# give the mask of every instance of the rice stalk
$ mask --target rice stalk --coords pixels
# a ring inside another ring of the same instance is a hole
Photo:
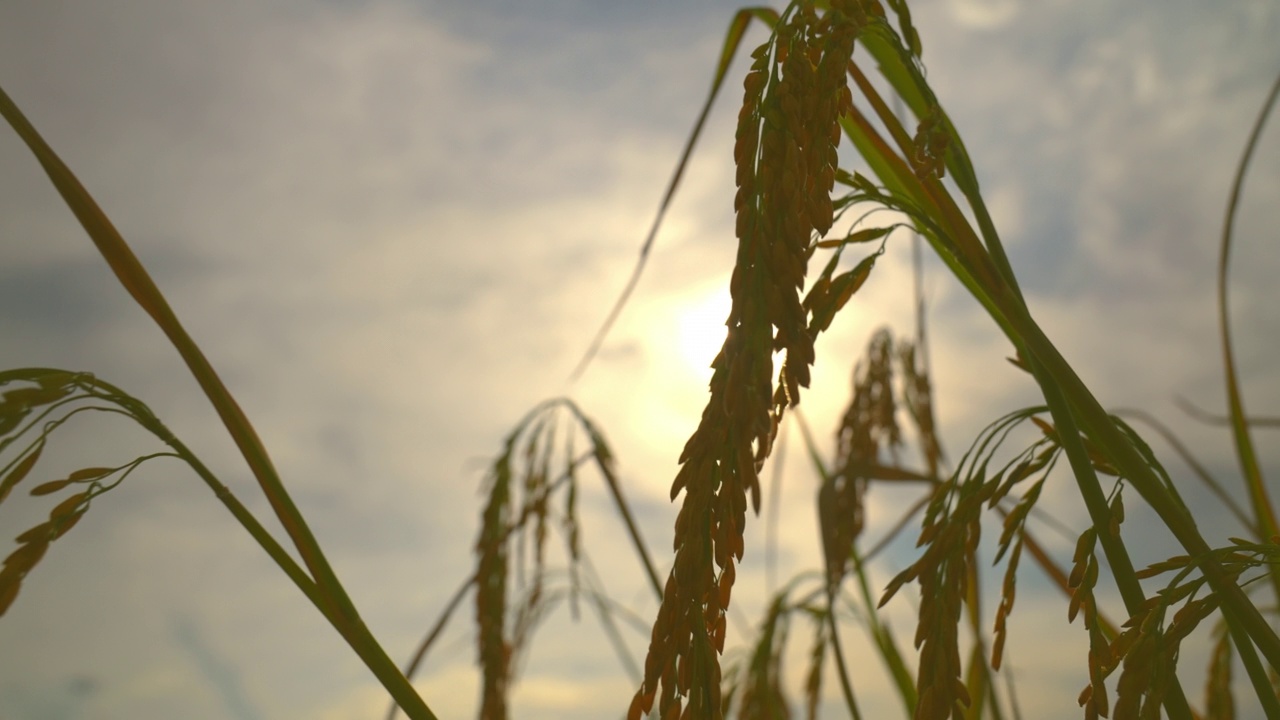
[[[847,486],[857,488],[855,505],[844,502],[831,490],[838,486],[837,477],[824,463],[802,414],[797,410],[793,417],[799,423],[812,465],[819,478],[820,488],[817,499],[820,533],[824,550],[827,604],[824,613],[828,626],[825,636],[829,638],[836,658],[838,675],[848,711],[852,717],[861,717],[852,686],[851,673],[845,660],[836,623],[835,599],[850,562],[861,593],[862,609],[850,605],[863,620],[910,714],[917,702],[915,687],[891,633],[879,621],[875,604],[872,600],[865,569],[865,559],[859,554],[856,543],[862,524],[861,493],[866,491],[863,485],[873,480],[894,480],[892,469],[864,459],[858,471],[867,474],[854,478],[859,484]],[[858,414],[857,390],[838,433],[838,440],[850,436],[849,426],[871,419]],[[883,371],[867,371],[865,378],[859,368],[854,368],[855,387],[862,387],[866,398],[869,378],[878,376],[883,379]],[[875,357],[885,344],[878,333],[867,350],[870,357]],[[835,464],[848,466],[851,444],[839,451]]]
[[[1272,109],[1280,95],[1280,76],[1277,76],[1256,118],[1237,168],[1227,204],[1221,240],[1218,273],[1218,297],[1219,323],[1228,406],[1232,435],[1246,488],[1256,520],[1256,526],[1261,537],[1271,537],[1280,533],[1275,511],[1264,480],[1250,433],[1246,410],[1240,392],[1230,327],[1230,315],[1228,301],[1228,272],[1235,220],[1245,177],[1259,138]],[[1280,574],[1272,573],[1271,582],[1276,599],[1280,603]],[[1270,659],[1274,668],[1280,664],[1274,657]]]
[[[1166,425],[1148,413],[1133,409],[1115,410],[1116,417],[1130,417],[1140,420],[1157,432],[1192,471],[1197,478],[1218,498],[1239,522],[1241,526],[1250,530],[1258,540],[1264,538],[1254,521],[1250,520],[1236,501],[1230,496],[1222,485],[1195,456],[1173,433]]]
[[[1189,551],[1199,554],[1208,548],[1181,506],[1110,419],[1028,315],[982,200],[967,155],[948,121],[939,125],[948,136],[946,166],[967,198],[982,232],[985,248],[972,240],[976,237],[935,178],[914,179],[903,161],[856,110],[844,128],[894,197],[895,208],[910,214],[947,264],[1018,346],[1031,350],[1020,354],[1037,377],[1057,423],[1066,430],[1064,446],[1096,526],[1105,528],[1110,521],[1091,463],[1079,441],[1072,415],[1079,415],[1086,435],[1094,439],[1113,466],[1130,480]],[[914,60],[889,32],[868,33],[864,43],[879,62],[881,73],[921,119],[938,116],[938,107]],[[1252,638],[1241,651],[1247,665],[1260,669],[1251,647],[1254,641],[1273,664],[1280,662],[1280,640],[1236,586],[1210,561],[1203,569],[1217,591],[1222,593],[1233,632]],[[1121,542],[1102,541],[1128,608],[1134,613],[1144,600]],[[890,113],[877,102],[873,87],[858,85],[900,146],[905,145]],[[1188,715],[1177,687],[1169,696],[1179,716]]]
[[[183,359],[233,439],[307,569],[305,578],[286,552],[207,470],[201,472],[193,455],[186,458],[234,516],[343,637],[394,698],[416,720],[433,720],[435,715],[395,665],[361,619],[306,522],[285,487],[257,433],[195,341],[188,334],[162,294],[127,243],[82,184],[36,130],[10,97],[0,88],[0,113],[37,159],[57,191],[74,214],[123,287],[162,330]]]
[[[853,397],[837,429],[837,453],[834,473],[823,475],[817,502],[828,581],[833,589],[843,581],[855,539],[860,535],[864,525],[863,498],[868,482],[867,467],[879,461],[882,443],[887,452],[894,453],[903,442],[896,420],[897,408],[893,390],[892,340],[887,331],[882,330],[873,337],[867,350],[866,365],[859,364],[855,367]]]
[[[646,661],[645,681],[628,710],[632,719],[650,711],[656,699],[661,717],[721,717],[719,654],[725,642],[725,617],[735,576],[735,563],[742,558],[747,494],[758,512],[760,497],[758,470],[770,451],[782,412],[799,401],[801,387],[808,387],[814,335],[798,293],[804,283],[811,233],[829,231],[835,214],[830,195],[834,182],[839,131],[836,120],[848,103],[843,68],[866,17],[862,5],[845,2],[820,15],[812,3],[792,4],[775,25],[773,38],[752,52],[754,62],[746,78],[734,152],[738,190],[736,198],[738,254],[730,286],[732,302],[725,345],[712,365],[711,396],[700,423],[680,457],[681,468],[673,484],[671,496],[686,495],[676,522],[674,567],[666,585]],[[773,351],[786,351],[776,391],[771,376]]]

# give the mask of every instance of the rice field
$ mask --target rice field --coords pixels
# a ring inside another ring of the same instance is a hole
[[[902,716],[918,718],[1020,718],[1015,679],[1004,668],[1020,578],[1037,567],[1057,590],[1062,621],[1087,638],[1087,653],[1072,659],[1089,681],[1056,704],[1088,718],[1186,718],[1280,717],[1280,638],[1275,634],[1280,533],[1255,437],[1275,420],[1246,413],[1229,329],[1229,269],[1239,193],[1280,86],[1280,78],[1265,97],[1238,166],[1220,237],[1217,306],[1228,413],[1220,419],[1234,446],[1239,476],[1222,482],[1194,463],[1194,448],[1171,446],[1229,506],[1240,527],[1225,543],[1207,537],[1165,465],[1175,460],[1152,447],[1170,440],[1158,418],[1105,407],[1028,308],[962,136],[928,82],[922,46],[906,0],[836,0],[742,10],[731,18],[703,111],[694,124],[633,273],[574,373],[584,374],[626,306],[714,105],[737,103],[733,153],[736,252],[722,346],[715,357],[705,407],[669,485],[676,513],[669,552],[651,549],[643,539],[604,428],[572,398],[549,398],[513,426],[486,470],[473,568],[410,658],[393,658],[368,628],[250,420],[128,243],[81,182],[2,89],[0,113],[34,156],[117,280],[180,354],[268,502],[269,518],[259,517],[140,399],[87,371],[22,367],[0,371],[0,502],[20,492],[49,504],[44,519],[19,531],[0,572],[0,615],[21,599],[23,586],[101,496],[117,488],[140,466],[162,457],[184,463],[377,678],[389,697],[388,717],[437,718],[412,680],[449,623],[468,623],[457,610],[469,603],[480,682],[480,718],[509,717],[520,665],[547,614],[563,605],[595,614],[620,657],[635,664],[635,694],[617,698],[618,713],[633,718],[765,718],[870,715],[857,693],[860,665],[872,660],[887,675]],[[995,418],[974,438],[940,438],[932,373],[922,289],[913,287],[914,326],[877,331],[853,366],[851,394],[834,434],[837,451],[826,458],[802,412],[815,365],[849,360],[819,357],[820,340],[869,281],[892,242],[932,254],[1011,344],[1010,362],[1038,386],[1042,401]],[[822,552],[770,598],[764,618],[752,618],[745,650],[726,653],[737,582],[753,515],[768,515],[776,479],[768,472],[784,436],[793,438],[819,482],[815,505]],[[577,503],[587,482],[605,488],[623,537],[657,603],[644,660],[630,661],[619,628],[628,612],[597,583]],[[40,475],[66,422],[94,412],[128,419],[164,448],[121,465],[84,467],[56,479]],[[1154,517],[1179,546],[1162,561],[1138,565],[1125,518],[1137,512]],[[1040,499],[1049,478],[1071,486],[1088,513],[1087,526],[1067,528]],[[871,571],[883,546],[914,540],[914,560],[885,583]],[[895,517],[870,517],[866,494],[891,489],[909,499]],[[1209,645],[1207,664],[1188,673],[1181,650],[1193,635]],[[885,614],[905,606],[915,626],[910,639],[892,633]],[[1069,559],[1048,551],[1045,535],[1065,532],[1075,540]],[[844,645],[851,630],[869,639],[873,657],[851,658]],[[995,591],[978,576],[994,562],[1001,581]],[[805,645],[790,632],[796,620],[808,620]],[[757,27],[768,35],[757,47],[744,42]],[[750,63],[742,78],[730,73],[739,59]]]

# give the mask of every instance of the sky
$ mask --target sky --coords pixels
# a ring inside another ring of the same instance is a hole
[[[397,661],[406,658],[471,568],[486,466],[513,425],[540,400],[567,394],[606,432],[647,542],[664,568],[677,506],[666,497],[682,445],[697,423],[722,329],[734,251],[732,139],[741,63],[712,116],[635,296],[589,371],[575,383],[568,376],[625,280],[707,88],[735,2],[237,0],[220,1],[0,2],[0,83],[88,188],[138,254],[251,419],[370,627]],[[1272,2],[940,0],[911,3],[931,82],[965,141],[1034,315],[1105,406],[1141,408],[1165,420],[1235,492],[1239,488],[1228,437],[1177,410],[1177,396],[1217,413],[1224,407],[1213,284],[1223,210],[1239,153],[1280,62],[1280,8]],[[185,467],[157,460],[114,489],[34,570],[0,625],[0,717],[8,720],[378,718],[386,696],[358,660]],[[0,127],[0,368],[48,366],[90,371],[143,399],[261,517],[270,511],[175,351],[120,288],[15,134]],[[1011,347],[936,260],[926,263],[925,289],[939,421],[949,456],[956,459],[989,420],[1037,401],[1034,385],[1005,361]],[[1244,393],[1251,412],[1274,415],[1280,407],[1280,315],[1273,312],[1280,202],[1280,134],[1272,124],[1258,148],[1240,208],[1231,275],[1231,312]],[[575,624],[561,607],[536,637],[513,700],[516,718],[620,717],[635,687],[589,614]],[[911,332],[910,245],[897,237],[869,280],[819,345],[813,385],[801,406],[829,456],[853,365],[877,326]],[[1085,660],[1083,630],[1063,623],[1067,604],[1028,568],[1015,611],[1009,655],[1028,717],[1076,717]],[[584,538],[611,593],[643,618],[640,630],[623,629],[633,654],[641,659],[654,608],[602,484],[586,480],[580,500]],[[415,683],[441,718],[474,716],[479,692],[470,609],[461,609]],[[784,457],[777,553],[781,578],[818,566],[812,502],[816,484],[793,431]],[[156,448],[153,440],[119,422],[89,418],[71,426],[39,468],[44,481],[88,464],[115,464]],[[752,519],[734,601],[743,613],[728,642],[738,648],[767,603],[763,522]],[[1163,444],[1152,442],[1202,517],[1211,545],[1240,531]],[[899,712],[863,639],[850,629],[861,697],[879,718]],[[1135,560],[1143,565],[1176,552],[1128,495]],[[14,537],[48,510],[17,493],[0,510],[0,535]],[[1064,473],[1045,490],[1056,515],[1078,532],[1086,518]],[[910,498],[872,490],[869,535],[884,533]],[[910,537],[871,571],[881,584],[909,562]],[[890,614],[900,637],[910,638],[912,599],[906,591]],[[1259,429],[1264,468],[1275,478],[1280,459]],[[1067,562],[1073,541],[1047,533],[1046,542]],[[838,718],[836,686],[828,681],[828,715]]]

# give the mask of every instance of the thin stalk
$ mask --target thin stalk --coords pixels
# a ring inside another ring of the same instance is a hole
[[[1201,558],[1199,566],[1212,587],[1222,598],[1222,611],[1246,668],[1259,660],[1253,648],[1254,643],[1273,667],[1280,667],[1280,639],[1255,606],[1235,583],[1226,577],[1219,563],[1209,555],[1210,548],[1198,531],[1192,518],[1183,505],[1167,494],[1164,487],[1129,441],[1115,426],[1096,399],[1035,323],[1026,315],[1013,318],[1026,343],[1047,374],[1054,392],[1072,400],[1070,408],[1078,414],[1082,428],[1104,451],[1156,512],[1191,557]],[[1272,693],[1269,686],[1263,687],[1255,684],[1255,691],[1265,704]],[[1258,667],[1249,670],[1251,678],[1257,676]]]
[[[880,622],[876,604],[872,597],[866,574],[866,558],[861,557],[855,544],[851,554],[854,565],[853,574],[856,578],[865,612],[867,624],[880,651],[880,655],[894,679],[899,695],[905,705],[906,717],[914,716],[918,699],[918,695],[913,676],[905,663],[887,626]]]
[[[639,556],[643,564],[656,596],[660,602],[663,596],[663,587],[659,579],[658,574],[629,507],[622,495],[620,485],[612,469],[603,463],[599,465],[608,487]]]
[[[837,666],[837,672],[843,696],[849,711],[852,720],[862,720],[852,685],[841,642],[839,637],[838,626],[835,620],[835,610],[834,603],[835,587],[829,587],[827,594],[827,618],[831,635],[831,642]]]
[[[573,401],[567,398],[561,398],[544,404],[562,403],[578,420],[591,439],[593,447],[592,453],[597,462],[597,466],[605,480],[620,516],[622,517],[637,553],[645,569],[657,598],[661,601],[663,594],[663,586],[643,538],[629,506],[622,493],[621,486],[611,463],[612,456],[602,435],[592,422]]]
[[[1230,425],[1232,421],[1230,417],[1213,414],[1195,405],[1185,398],[1178,396],[1174,400],[1175,404],[1194,419],[1206,424],[1215,425]],[[1272,416],[1247,416],[1244,421],[1251,427],[1266,428],[1273,429],[1280,428],[1280,417]]]
[[[259,522],[195,455],[188,447],[156,420],[135,416],[141,424],[168,445],[187,462],[240,524],[258,543],[348,643],[410,718],[425,720],[435,720],[435,716],[406,678],[394,664],[358,616],[354,618],[333,612],[332,606],[318,586]]]
[[[1167,426],[1148,413],[1140,410],[1127,408],[1114,411],[1117,416],[1127,416],[1144,422],[1157,432],[1183,460],[1193,472],[1223,503],[1242,525],[1253,533],[1256,540],[1265,541],[1266,537],[1260,533],[1259,529],[1221,485],[1182,443]]]
[[[255,430],[196,343],[185,330],[164,297],[134,253],[83,185],[40,135],[6,93],[0,87],[0,112],[36,157],[60,195],[86,231],[126,291],[151,316],[177,350],[210,401],[253,472],[276,515],[296,547],[315,582],[316,592],[308,595],[379,678],[415,718],[435,717],[368,631],[301,514],[287,492]],[[265,544],[264,549],[278,562],[278,554]],[[281,568],[294,579],[295,574],[284,564]],[[250,532],[261,545],[264,536]]]
[[[1280,92],[1280,75],[1273,85],[1252,129],[1234,178],[1227,207],[1222,234],[1218,272],[1218,298],[1219,320],[1227,396],[1233,437],[1245,482],[1257,521],[1257,526],[1262,538],[1278,535],[1276,517],[1256,455],[1240,390],[1230,330],[1228,279],[1228,271],[1235,219],[1247,170],[1263,128]],[[1269,573],[1277,599],[1280,599],[1280,574]]]
[[[1028,362],[1038,379],[1042,378],[1040,385],[1057,427],[1058,437],[1071,465],[1079,489],[1125,605],[1130,616],[1136,616],[1145,604],[1146,600],[1127,550],[1120,537],[1110,534],[1111,512],[1066,400],[1060,388],[1047,374],[1037,358],[1028,358]],[[1190,720],[1192,715],[1178,679],[1174,675],[1164,705],[1171,718]]]
[[[407,678],[411,678],[425,658],[426,654],[443,630],[452,614],[476,580],[474,573],[459,587],[446,605],[436,623],[420,643],[409,662],[404,666],[403,675]],[[398,704],[393,702],[388,709],[386,720],[394,720],[396,713],[400,709]]]
[[[581,555],[581,560],[591,580],[593,586],[587,593],[597,611],[601,626],[631,682],[639,686],[643,681],[643,671],[631,655],[611,612],[608,596],[603,592],[603,583],[585,551]]]
[[[597,353],[605,338],[628,301],[639,281],[667,210],[672,202],[684,172],[746,30],[753,17],[771,28],[778,22],[778,13],[770,7],[753,7],[739,10],[732,20],[728,29],[710,91],[692,131],[686,143],[639,254],[636,264],[624,288],[584,354],[570,376],[571,382],[580,377]]]
[[[180,323],[159,289],[109,219],[66,165],[44,140],[4,91],[0,88],[0,111],[33,153],[56,188],[126,290],[153,319],[178,351],[210,401],[249,465],[286,531],[294,542],[313,576],[333,601],[345,612],[351,610],[350,601],[338,582],[304,520],[285,489],[254,429],[199,348]]]

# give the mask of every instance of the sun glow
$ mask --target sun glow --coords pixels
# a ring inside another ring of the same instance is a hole
[[[676,310],[676,340],[678,352],[682,361],[689,370],[700,375],[710,376],[710,365],[722,347],[726,334],[725,322],[728,317],[731,306],[731,299],[726,286],[717,285],[712,288],[689,296]]]

